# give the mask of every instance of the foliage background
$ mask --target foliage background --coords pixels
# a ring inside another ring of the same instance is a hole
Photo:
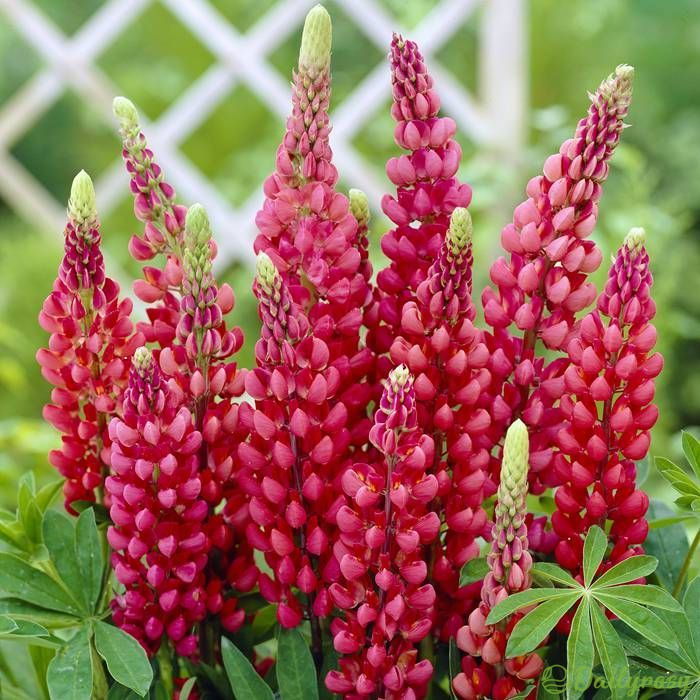
[[[497,253],[500,229],[521,197],[527,179],[540,171],[542,160],[568,136],[587,107],[586,94],[620,62],[632,63],[637,69],[631,124],[616,155],[602,202],[600,222],[595,235],[606,255],[613,252],[630,226],[645,226],[655,274],[660,348],[668,364],[657,385],[662,417],[655,431],[652,453],[679,456],[679,428],[700,425],[700,301],[698,275],[700,256],[700,2],[692,0],[531,0],[528,10],[530,112],[526,146],[516,164],[503,162],[498,153],[479,150],[462,135],[465,156],[460,174],[474,189],[476,289],[485,283],[490,262]],[[57,438],[40,420],[42,406],[49,394],[34,360],[35,351],[46,339],[35,318],[53,279],[61,252],[61,232],[56,230],[54,246],[0,199],[0,505],[9,506],[14,498],[17,476],[30,467],[47,476],[45,454]],[[215,59],[165,8],[156,1],[99,59],[99,66],[153,120]],[[270,170],[283,126],[245,87],[238,86],[184,146],[183,151],[237,205],[255,191]],[[61,201],[65,201],[73,175],[81,168],[98,173],[117,157],[119,146],[116,134],[68,90],[13,148],[14,155]],[[376,63],[380,54],[332,1],[326,3],[334,21],[334,96],[341,99]],[[0,104],[41,67],[41,60],[0,17]],[[469,89],[475,90],[476,23],[469,21],[437,55]],[[387,157],[396,152],[387,104],[355,142],[390,189],[382,170]],[[248,338],[241,362],[250,365],[258,319],[250,292],[251,270],[233,265],[223,275],[235,288],[238,299],[235,316]],[[102,224],[108,254],[136,275],[138,267],[129,260],[125,245],[135,227],[126,186],[122,203]],[[36,4],[69,35],[100,5],[100,0],[34,0]],[[248,29],[275,0],[211,0],[242,32]],[[382,0],[405,27],[413,27],[434,4],[428,0]],[[286,77],[295,63],[299,35],[297,31],[273,53],[272,64]],[[388,222],[378,214],[372,226],[375,244]],[[657,493],[661,486],[652,479],[648,488]]]

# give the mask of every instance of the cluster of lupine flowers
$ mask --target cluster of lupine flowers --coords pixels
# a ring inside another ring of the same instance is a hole
[[[592,239],[602,187],[630,105],[633,70],[623,65],[601,83],[575,133],[527,184],[527,197],[500,234],[505,254],[494,263],[479,305],[472,291],[471,188],[457,179],[461,155],[453,119],[441,115],[438,92],[416,43],[394,35],[389,53],[396,143],[405,153],[389,160],[386,174],[397,190],[381,202],[393,226],[380,240],[388,264],[374,274],[368,258],[368,200],[359,190],[341,193],[329,145],[331,18],[319,5],[307,17],[292,89],[292,111],[257,215],[255,292],[261,324],[253,369],[240,369],[234,361],[244,337],[224,320],[235,304],[231,287],[217,284],[211,268],[217,251],[204,208],[179,204],[140,128],[136,108],[124,97],[115,100],[136,217],[144,226],[128,245],[133,258],[146,263],[133,291],[145,308],[143,321],[131,322],[132,306],[105,272],[94,190],[86,173],[76,176],[69,201],[64,257],[39,319],[51,340],[36,356],[53,391],[44,416],[63,436],[49,459],[65,478],[65,506],[72,513],[94,502],[107,506],[114,578],[113,620],[153,654],[166,643],[181,657],[210,660],[215,653],[207,625],[231,634],[254,618],[238,601],[254,589],[275,606],[278,623],[289,629],[309,622],[312,652],[320,667],[324,646],[331,638],[339,661],[324,677],[328,690],[348,698],[423,698],[433,673],[435,645],[454,639],[464,655],[452,686],[459,698],[511,698],[543,670],[540,655],[506,658],[506,642],[518,615],[493,626],[485,624],[490,610],[508,595],[529,588],[533,557],[553,559],[580,578],[583,537],[591,525],[605,526],[611,546],[602,568],[640,552],[647,533],[647,496],[635,485],[635,462],[645,457],[655,419],[654,380],[664,364],[655,346],[649,260],[641,228],[630,231],[616,255],[600,296],[589,278],[604,258]],[[556,506],[551,518],[529,514],[525,497],[552,489]],[[489,569],[483,581],[460,585],[460,570],[484,552]]]

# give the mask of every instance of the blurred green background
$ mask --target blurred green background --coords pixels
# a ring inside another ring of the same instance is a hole
[[[465,155],[460,175],[474,188],[476,289],[485,283],[488,266],[497,251],[499,231],[522,196],[526,179],[539,172],[544,158],[569,136],[588,105],[586,95],[620,62],[632,63],[637,69],[631,124],[616,155],[602,202],[600,221],[595,235],[606,256],[613,252],[631,225],[646,227],[656,280],[654,291],[658,306],[659,347],[668,362],[657,388],[662,417],[655,431],[652,453],[678,456],[680,427],[700,425],[700,297],[697,283],[700,255],[700,6],[696,0],[533,0],[527,5],[529,103],[526,143],[516,165],[460,136]],[[55,230],[52,243],[29,221],[19,219],[9,202],[0,201],[0,505],[12,503],[18,474],[31,466],[48,475],[44,454],[57,438],[39,419],[48,392],[33,357],[46,338],[36,322],[37,311],[50,288],[61,254],[61,230]],[[157,0],[96,60],[101,70],[152,119],[156,119],[216,58]],[[236,87],[195,133],[183,142],[182,150],[236,207],[249,198],[271,169],[283,125],[246,87]],[[118,157],[119,143],[114,131],[78,96],[68,89],[12,147],[10,152],[60,201],[66,200],[73,175],[81,168],[99,174]],[[383,56],[332,0],[326,4],[334,19],[334,98],[341,101]],[[0,12],[0,107],[44,64]],[[476,90],[477,12],[436,55],[441,63],[470,90]],[[122,202],[102,223],[107,253],[129,273],[137,274],[138,268],[128,257],[125,244],[136,229],[127,188]],[[354,143],[389,189],[383,170],[386,158],[396,152],[387,104]],[[241,363],[250,364],[258,320],[250,291],[251,270],[233,264],[221,275],[233,284],[239,300],[234,315],[248,339]],[[102,4],[99,0],[34,0],[34,5],[69,36]],[[243,33],[274,5],[274,0],[210,0]],[[426,0],[380,0],[406,29],[416,26],[435,4]],[[298,28],[270,55],[272,65],[287,79],[297,56]],[[388,222],[380,214],[374,217],[373,234],[375,244]]]

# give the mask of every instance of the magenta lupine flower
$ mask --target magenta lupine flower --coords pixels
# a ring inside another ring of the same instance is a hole
[[[468,623],[457,632],[456,641],[459,648],[468,654],[462,661],[462,671],[453,679],[453,687],[458,696],[467,700],[483,697],[505,700],[523,689],[527,680],[538,677],[543,669],[543,660],[535,653],[512,659],[505,658],[505,651],[510,632],[518,619],[517,615],[498,625],[487,625],[486,620],[492,608],[510,594],[525,590],[531,586],[530,572],[532,565],[526,522],[527,508],[529,444],[527,426],[517,419],[509,428],[505,441],[490,552],[488,558],[489,571],[484,580],[481,592],[481,604],[470,614]]]
[[[112,442],[110,474],[105,483],[112,500],[110,513],[113,523],[108,530],[108,540],[113,550],[112,563],[117,580],[126,589],[113,600],[113,618],[116,624],[139,640],[151,654],[157,651],[164,636],[172,640],[179,655],[192,657],[197,651],[196,625],[206,616],[205,570],[210,544],[203,527],[209,508],[201,493],[198,453],[202,444],[202,434],[194,428],[192,413],[183,403],[184,396],[175,383],[166,381],[150,352],[142,346],[135,353],[124,400],[122,418],[113,418],[108,427]]]
[[[448,528],[443,548],[436,543],[432,555],[431,577],[439,586],[435,631],[445,639],[455,634],[473,607],[479,588],[459,589],[459,572],[465,563],[479,555],[479,547],[475,539],[484,535],[488,517],[482,506],[485,497],[494,493],[496,487],[488,479],[490,444],[488,440],[489,415],[478,404],[481,394],[490,386],[490,375],[487,367],[489,356],[482,333],[473,323],[476,312],[471,298],[472,258],[471,244],[472,228],[471,217],[466,209],[459,207],[452,212],[449,228],[439,254],[416,293],[417,300],[404,304],[401,321],[401,334],[391,346],[390,357],[393,362],[406,364],[415,377],[414,387],[419,423],[423,432],[431,436],[435,444],[435,458],[428,470],[437,477],[439,489],[432,509],[443,513]]]
[[[68,208],[68,220],[65,230],[64,255],[51,293],[44,302],[39,318],[40,326],[50,334],[49,347],[38,351],[37,356],[44,377],[53,387],[51,402],[44,407],[43,417],[62,433],[62,448],[50,451],[49,461],[65,477],[64,494],[66,507],[72,512],[71,503],[81,500],[100,501],[109,447],[106,425],[118,409],[121,392],[127,382],[131,353],[143,341],[139,334],[134,334],[129,316],[133,307],[129,299],[119,300],[119,286],[105,275],[103,256],[100,248],[101,238],[95,203],[95,192],[89,176],[82,170],[73,181]]]
[[[531,179],[527,187],[528,198],[515,209],[513,221],[502,230],[501,242],[510,257],[498,259],[491,267],[491,278],[498,291],[487,286],[482,295],[485,319],[494,329],[491,341],[492,360],[490,366],[494,381],[490,412],[494,421],[495,439],[500,440],[504,429],[514,418],[521,417],[529,427],[535,427],[531,457],[531,488],[536,494],[555,483],[551,447],[561,426],[561,416],[555,405],[564,388],[562,375],[567,365],[566,359],[558,358],[548,364],[533,351],[539,338],[548,349],[563,350],[570,339],[576,315],[595,300],[595,287],[586,277],[600,266],[602,255],[589,236],[595,226],[602,185],[608,174],[608,163],[618,143],[631,100],[633,68],[622,65],[602,83],[594,95],[587,116],[579,122],[574,138],[564,142],[558,153],[549,157],[544,164],[543,175]]]
[[[362,254],[365,235],[349,208],[348,199],[335,190],[337,172],[331,161],[332,154],[328,141],[330,130],[329,118],[331,22],[326,10],[318,4],[307,15],[302,38],[298,70],[295,74],[292,93],[292,114],[288,120],[286,134],[278,151],[275,172],[264,182],[265,201],[255,220],[260,232],[255,243],[255,252],[264,252],[273,260],[294,301],[301,304],[312,326],[314,335],[326,343],[329,350],[329,363],[339,370],[341,381],[336,400],[345,404],[353,430],[353,445],[360,446],[366,442],[370,423],[366,418],[366,408],[372,397],[373,386],[363,380],[373,367],[374,355],[359,341],[364,309],[372,299],[367,257]],[[344,456],[338,452],[336,460],[342,464]]]
[[[390,699],[421,697],[432,676],[433,667],[429,659],[418,661],[418,644],[431,632],[435,590],[427,580],[426,554],[430,544],[436,539],[440,525],[439,516],[429,508],[438,491],[438,479],[428,472],[434,458],[433,440],[421,432],[418,422],[414,381],[407,367],[402,365],[393,370],[385,387],[370,435],[371,442],[382,456],[377,464],[356,464],[345,472],[341,480],[347,502],[336,512],[340,535],[334,546],[335,556],[340,566],[341,580],[330,585],[329,592],[334,603],[343,613],[331,622],[335,650],[340,654],[339,670],[331,671],[326,678],[326,686],[332,692],[351,698],[380,697]]]
[[[148,261],[160,254],[166,256],[165,266],[160,267],[146,265],[143,269],[144,278],[134,282],[133,290],[137,297],[147,304],[148,322],[142,322],[137,325],[148,342],[156,342],[161,347],[170,346],[175,339],[180,312],[180,306],[178,294],[182,281],[182,261],[186,208],[175,203],[175,191],[164,179],[162,170],[156,162],[140,127],[138,114],[133,104],[123,96],[114,99],[114,112],[119,120],[123,146],[122,154],[130,177],[130,186],[134,199],[134,212],[137,219],[145,224],[143,236],[133,235],[128,246],[131,254],[136,261]]]
[[[581,573],[583,538],[592,525],[604,527],[613,546],[603,566],[608,566],[639,552],[649,529],[644,517],[649,503],[648,496],[637,487],[635,463],[647,455],[650,443],[650,430],[658,418],[658,409],[653,403],[655,378],[663,367],[663,356],[653,352],[657,332],[651,322],[655,314],[655,306],[650,294],[652,279],[642,229],[632,229],[619,250],[610,270],[607,283],[594,310],[581,323],[580,336],[570,342],[568,349],[571,365],[564,375],[567,390],[560,403],[567,425],[559,433],[557,441],[560,452],[555,459],[555,468],[562,484],[555,494],[557,510],[552,517],[553,530],[562,538],[556,549],[557,561],[577,575]]]
[[[240,421],[250,433],[250,439],[239,446],[238,456],[242,464],[241,487],[248,494],[251,523],[246,536],[253,547],[263,553],[273,573],[260,575],[260,591],[267,600],[278,603],[277,616],[281,625],[288,628],[300,624],[304,616],[311,620],[315,654],[321,654],[319,618],[328,615],[332,607],[324,585],[339,575],[329,543],[329,536],[335,526],[335,515],[342,501],[332,486],[334,453],[345,451],[350,440],[345,406],[333,400],[340,384],[339,370],[328,365],[329,351],[325,341],[312,335],[308,319],[299,305],[294,301],[284,280],[268,256],[260,253],[254,290],[259,301],[262,332],[255,349],[257,367],[246,376],[246,389],[255,402],[255,408],[243,403],[240,410]]]
[[[404,304],[414,299],[418,287],[427,277],[430,267],[438,256],[449,224],[449,217],[455,207],[467,207],[471,200],[471,188],[455,178],[461,157],[461,148],[455,139],[456,125],[452,118],[439,116],[440,100],[417,45],[394,34],[389,55],[392,74],[393,98],[392,115],[397,123],[394,134],[396,142],[409,153],[390,159],[387,164],[387,175],[397,188],[396,196],[384,195],[382,209],[396,226],[383,236],[381,243],[382,250],[391,262],[376,276],[381,300],[369,322],[369,344],[379,354],[386,354],[397,335],[401,334],[401,315]],[[384,358],[378,370],[380,376],[385,376],[392,364]]]

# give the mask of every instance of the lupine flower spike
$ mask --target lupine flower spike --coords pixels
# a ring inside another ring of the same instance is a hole
[[[65,229],[64,254],[52,291],[44,303],[39,319],[42,328],[51,334],[48,348],[39,350],[37,357],[44,377],[53,387],[51,402],[44,408],[43,417],[62,433],[62,448],[50,451],[49,460],[65,478],[64,493],[66,506],[71,512],[74,501],[100,501],[109,447],[106,425],[119,408],[121,391],[126,384],[131,354],[142,340],[134,331],[129,316],[133,307],[129,299],[119,300],[119,286],[105,274],[93,184],[86,172],[82,171],[73,180],[68,208],[68,222]]]
[[[543,667],[543,660],[535,653],[513,659],[506,659],[504,655],[510,631],[519,619],[517,615],[494,626],[486,625],[486,619],[491,609],[509,595],[525,590],[531,586],[530,572],[532,565],[532,557],[529,550],[526,522],[527,507],[529,444],[527,426],[518,419],[509,428],[505,439],[500,480],[490,552],[487,559],[489,570],[484,580],[481,593],[481,605],[470,614],[468,624],[458,631],[456,639],[458,647],[467,654],[462,660],[462,671],[453,679],[453,688],[459,697],[470,700],[480,697],[503,700],[523,690],[528,680],[538,677]]]
[[[356,464],[343,475],[342,483],[347,502],[336,512],[340,536],[334,548],[342,575],[342,582],[332,584],[329,590],[334,603],[345,615],[333,619],[331,626],[336,651],[340,654],[340,670],[329,672],[325,684],[331,692],[354,698],[380,697],[392,700],[421,698],[434,670],[429,659],[418,661],[418,645],[431,631],[435,590],[429,582],[425,553],[437,536],[440,524],[438,515],[428,506],[437,494],[438,483],[435,475],[426,473],[434,458],[434,446],[431,438],[422,434],[418,426],[414,380],[407,367],[402,364],[390,373],[369,438],[382,457],[378,464]]]
[[[106,487],[112,499],[110,514],[113,523],[108,530],[108,540],[113,550],[112,562],[117,580],[126,590],[113,599],[113,618],[116,624],[134,636],[151,654],[157,651],[164,635],[172,640],[179,655],[192,656],[198,651],[195,626],[207,614],[204,575],[210,543],[203,529],[209,506],[202,498],[197,454],[202,443],[201,433],[194,429],[191,412],[182,404],[183,394],[165,380],[150,351],[142,347],[136,351],[124,397],[123,418],[113,418],[109,425],[109,434],[112,441],[111,462],[112,475],[106,480]]]
[[[556,438],[561,453],[556,457],[555,466],[562,485],[555,494],[557,510],[552,517],[553,528],[561,538],[556,550],[557,561],[577,575],[581,573],[583,538],[593,524],[605,527],[613,547],[603,564],[604,568],[639,552],[649,529],[644,517],[649,501],[648,497],[635,483],[635,463],[647,455],[650,443],[650,430],[658,418],[658,409],[653,403],[655,378],[663,367],[663,356],[653,352],[657,332],[651,322],[655,314],[655,306],[650,294],[652,280],[643,229],[631,229],[614,260],[596,309],[583,319],[579,336],[570,342],[568,352],[571,364],[564,374],[565,391],[561,404],[566,424]]]
[[[543,175],[533,178],[527,185],[528,198],[515,209],[513,221],[502,230],[501,243],[510,256],[500,258],[491,266],[491,278],[498,291],[487,286],[482,295],[485,319],[493,328],[491,369],[494,381],[490,410],[493,420],[494,438],[499,440],[505,426],[518,416],[537,431],[533,439],[531,459],[532,490],[539,493],[546,486],[556,485],[555,471],[551,468],[553,452],[551,446],[561,425],[560,412],[555,407],[564,387],[562,376],[567,364],[563,357],[548,363],[534,354],[538,339],[549,349],[564,350],[570,339],[576,313],[587,307],[595,298],[595,289],[586,276],[598,268],[603,256],[589,237],[596,223],[602,186],[609,172],[609,161],[619,141],[631,100],[633,67],[622,65],[602,83],[592,98],[587,116],[579,122],[574,138],[563,142],[559,152],[545,160]]]
[[[496,486],[487,481],[490,447],[487,432],[490,423],[488,413],[477,405],[482,393],[490,385],[490,374],[486,367],[489,357],[482,332],[474,327],[475,309],[471,299],[472,259],[472,221],[467,209],[458,206],[452,213],[449,227],[437,258],[416,293],[417,299],[404,304],[401,320],[401,335],[392,344],[390,354],[392,361],[405,363],[416,376],[414,385],[419,423],[423,431],[432,437],[436,450],[435,459],[429,470],[438,478],[439,490],[433,509],[443,513],[447,527],[444,549],[437,542],[431,555],[431,575],[440,586],[436,632],[446,640],[464,623],[466,614],[474,607],[479,588],[473,586],[468,590],[458,591],[459,571],[465,563],[479,554],[478,538],[485,534],[487,515],[482,506],[485,496],[493,494]]]

